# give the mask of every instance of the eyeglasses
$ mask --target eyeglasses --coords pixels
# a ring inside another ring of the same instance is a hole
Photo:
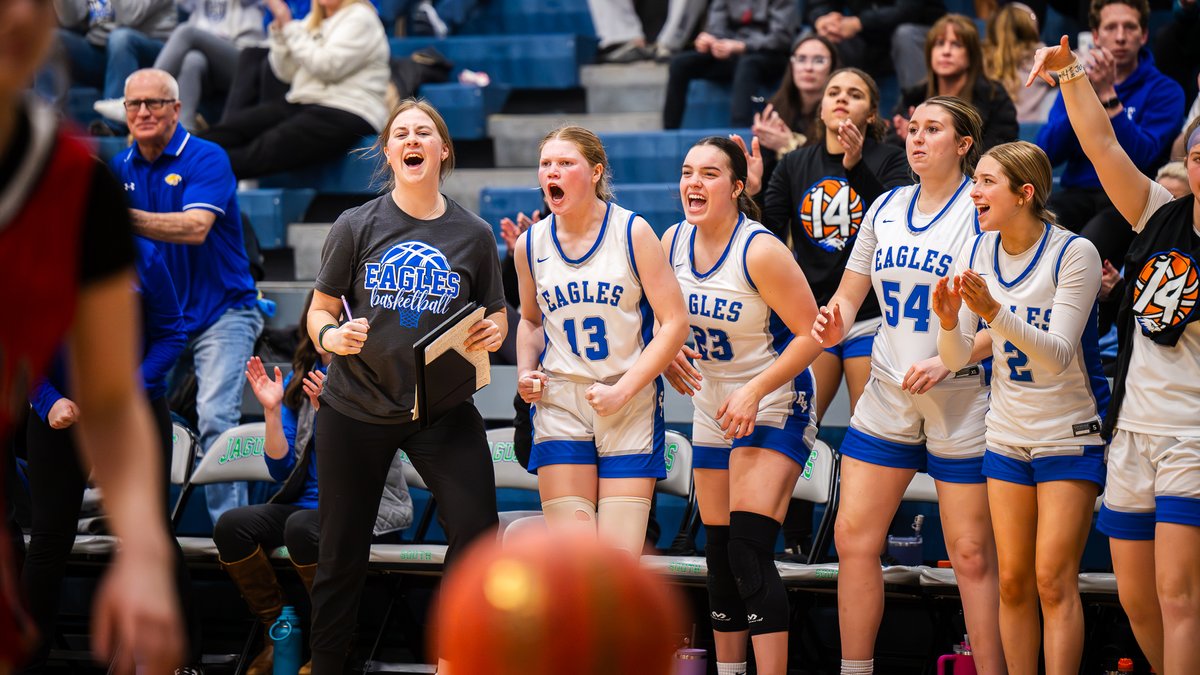
[[[161,99],[143,99],[125,100],[124,105],[125,109],[130,112],[134,112],[139,111],[143,104],[151,112],[158,112],[162,110],[164,106],[175,102],[176,99],[170,98],[165,98]]]
[[[790,58],[791,63],[798,66],[810,65],[817,68],[828,65],[830,61],[829,57],[823,56],[818,56],[792,55]]]

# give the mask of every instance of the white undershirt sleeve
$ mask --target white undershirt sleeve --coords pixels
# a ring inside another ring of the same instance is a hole
[[[1075,238],[1068,243],[1059,268],[1057,285],[1048,328],[1044,331],[1023,321],[1006,308],[1002,308],[990,325],[993,330],[1028,356],[1031,362],[1055,374],[1063,372],[1072,361],[1080,343],[1080,339],[1094,307],[1100,285],[1101,262],[1094,246],[1087,239]]]

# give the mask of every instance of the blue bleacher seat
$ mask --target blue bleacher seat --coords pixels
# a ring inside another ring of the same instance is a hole
[[[376,140],[376,137],[365,137],[355,150],[350,151],[340,160],[298,169],[293,171],[263,177],[259,179],[259,188],[311,188],[322,194],[371,194],[379,192],[383,182],[376,180],[374,173],[380,165],[380,159],[369,149]]]
[[[616,132],[599,134],[604,144],[615,182],[621,184],[670,182],[679,180],[681,164],[689,148],[700,139],[711,135],[726,136],[735,133],[748,140],[752,137],[749,129],[721,128],[686,129],[640,132]]]
[[[659,237],[672,225],[683,219],[683,210],[679,192],[679,185],[678,181],[663,183],[651,183],[613,186],[617,203],[641,215],[648,222]]]
[[[487,138],[487,116],[501,111],[512,89],[509,85],[494,83],[485,88],[455,83],[423,84],[418,93],[436,107],[446,122],[453,140],[477,140]]]
[[[392,57],[403,57],[423,48],[432,46],[455,63],[456,70],[467,69],[486,72],[493,82],[510,85],[516,88],[541,89],[559,89],[579,87],[579,64],[592,62],[596,45],[595,39],[563,33],[553,34],[513,34],[498,36],[454,36],[443,39],[419,37],[390,39]]]
[[[714,82],[707,80],[695,79],[690,82],[687,95],[687,103],[682,124],[682,128],[707,128],[730,124],[730,113],[731,90],[728,84]]]
[[[571,33],[592,38],[596,34],[586,0],[492,0],[485,5],[484,9],[459,30],[459,34],[561,33]]]
[[[95,88],[75,86],[68,90],[66,105],[66,112],[70,119],[81,125],[85,126],[93,121],[101,119],[100,115],[93,109],[93,104],[101,98],[101,92]]]
[[[287,227],[289,223],[300,221],[308,207],[316,195],[316,190],[309,188],[262,188],[238,191],[239,208],[248,216],[262,249],[277,249],[287,246]]]
[[[501,241],[499,230],[500,219],[507,217],[513,217],[519,212],[530,214],[535,210],[540,209],[542,204],[542,192],[535,184],[528,187],[485,188],[480,191],[479,214],[482,219],[493,227],[497,241]]]

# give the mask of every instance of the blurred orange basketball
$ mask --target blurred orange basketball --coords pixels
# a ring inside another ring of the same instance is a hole
[[[638,562],[626,552],[604,547],[593,539],[568,537],[537,529],[511,538],[503,544],[489,539],[473,547],[444,579],[431,624],[431,652],[448,663],[450,675],[670,675],[676,637],[683,632],[682,601],[666,581],[639,567]]]

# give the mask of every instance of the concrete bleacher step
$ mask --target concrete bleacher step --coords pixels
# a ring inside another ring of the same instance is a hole
[[[629,64],[614,64],[588,65],[581,68],[581,84],[587,91],[587,112],[592,113],[660,112],[663,108],[668,74],[667,65],[648,62]]]
[[[531,167],[513,168],[455,169],[442,185],[442,192],[465,209],[473,213],[480,213],[480,191],[488,187],[536,187],[538,183],[536,170]],[[498,222],[488,222],[498,231]]]
[[[295,276],[297,280],[314,280],[320,268],[320,254],[325,240],[333,223],[291,223],[288,227],[287,234],[288,246],[292,248],[295,264]]]
[[[661,114],[656,112],[626,112],[622,113],[597,113],[581,114],[559,113],[531,115],[516,115],[502,114],[490,116],[488,120],[488,135],[493,138],[495,163],[497,167],[535,167],[538,160],[538,143],[551,130],[565,123],[579,124],[597,133],[640,131],[649,131],[661,129]]]

